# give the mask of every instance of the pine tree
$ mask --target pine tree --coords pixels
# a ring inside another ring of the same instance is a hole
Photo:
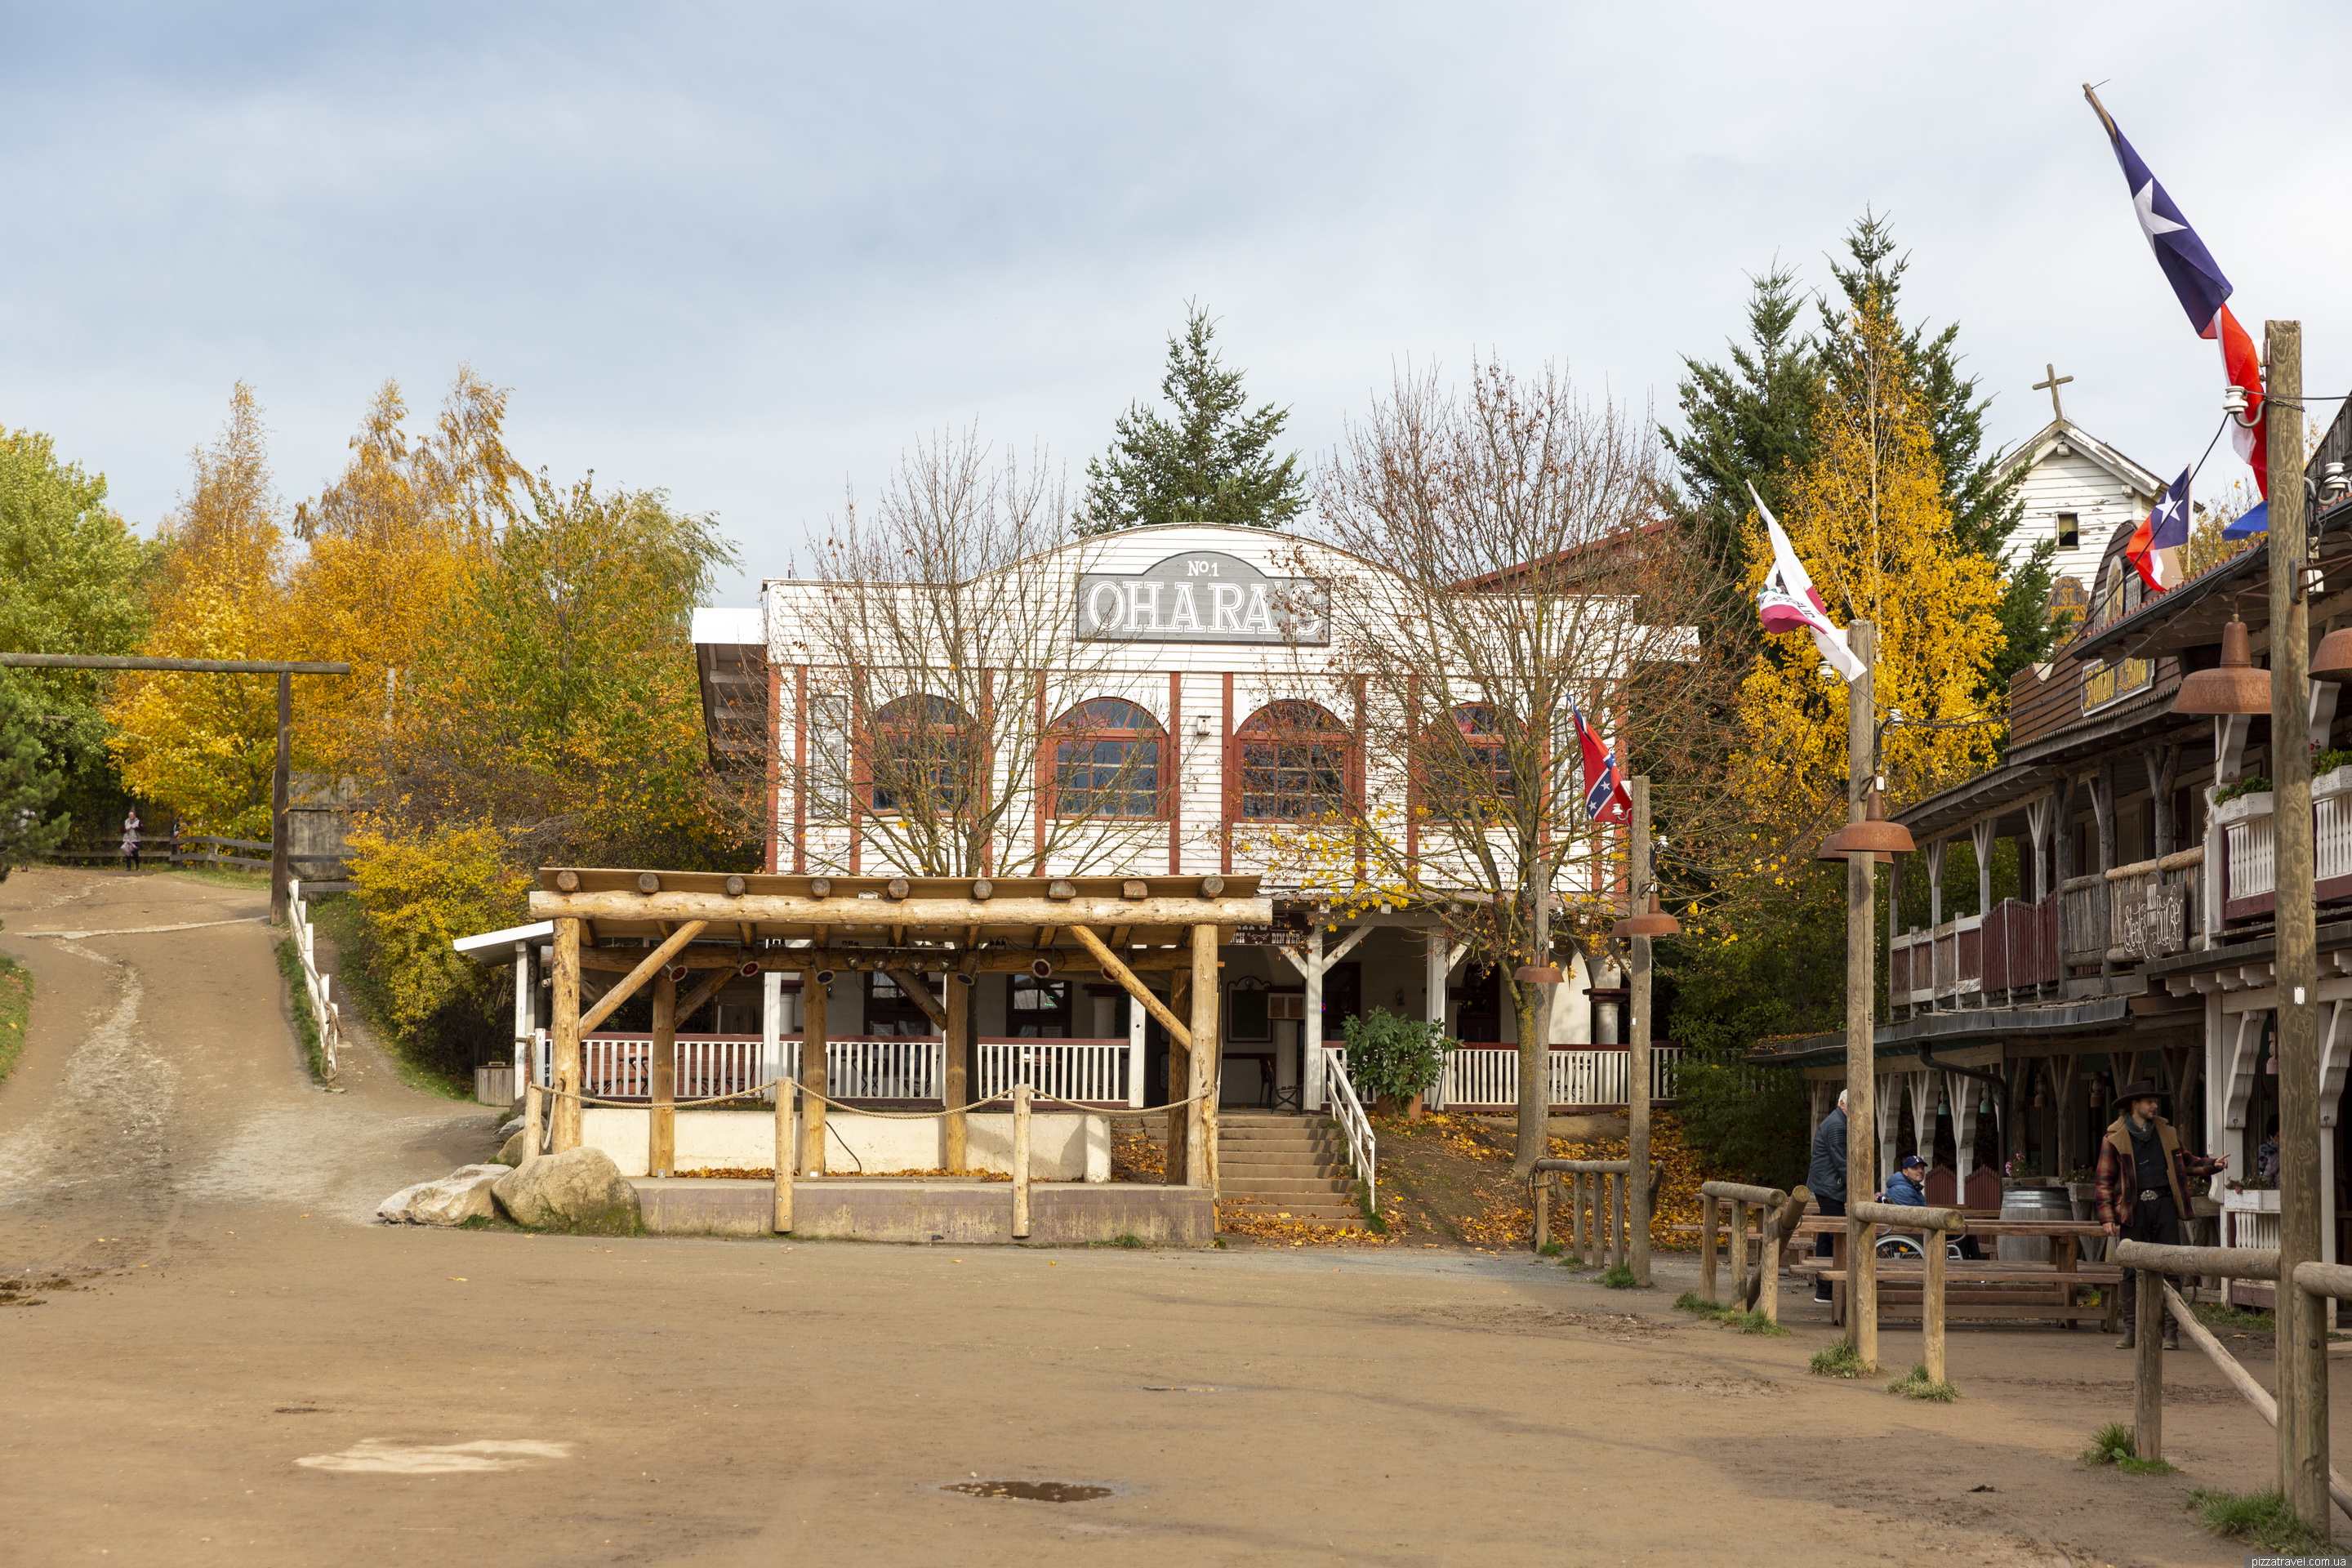
[[[1185,329],[1168,340],[1168,368],[1160,387],[1174,417],[1136,403],[1115,422],[1115,439],[1106,455],[1088,460],[1086,495],[1073,522],[1080,533],[1100,533],[1141,525],[1196,521],[1277,529],[1294,519],[1306,504],[1297,453],[1276,459],[1271,450],[1290,413],[1269,403],[1245,414],[1242,371],[1224,369],[1212,347],[1215,321],[1195,302],[1188,301]]]
[[[13,867],[28,864],[63,841],[70,823],[67,813],[50,814],[64,783],[37,736],[36,717],[13,685],[0,684],[0,881]]]

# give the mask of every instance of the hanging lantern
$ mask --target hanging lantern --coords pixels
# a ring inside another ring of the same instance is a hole
[[[1825,839],[1817,853],[1817,858],[1831,859],[1849,858],[1854,853],[1867,852],[1880,863],[1891,864],[1892,852],[1912,852],[1916,847],[1909,829],[1885,820],[1881,793],[1874,788],[1868,793],[1864,818],[1839,828]]]
[[[2252,667],[2248,629],[2242,620],[2234,618],[2223,627],[2220,666],[2191,672],[2182,681],[2171,709],[2174,715],[2267,715],[2272,710],[2272,696],[2270,673]]]
[[[2352,628],[2339,628],[2327,632],[2313,654],[2309,674],[2311,680],[2352,684]]]
[[[1989,1087],[1980,1091],[1980,1100],[1979,1108],[1979,1114],[1990,1114],[1993,1109],[1990,1097]]]
[[[1659,893],[1654,889],[1650,892],[1648,910],[1632,914],[1615,923],[1612,935],[1618,940],[1627,940],[1635,937],[1654,938],[1678,934],[1681,928],[1676,918],[1662,910]]]

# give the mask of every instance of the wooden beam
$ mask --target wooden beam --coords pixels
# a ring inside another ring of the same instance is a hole
[[[803,1043],[800,1080],[813,1094],[802,1097],[803,1134],[800,1169],[803,1175],[822,1175],[826,1106],[813,1095],[829,1093],[826,1055],[829,994],[827,985],[812,980],[802,988]]]
[[[540,889],[530,894],[531,919],[573,918],[643,921],[671,920],[750,921],[762,924],[935,927],[1060,927],[1073,924],[1166,926],[1269,924],[1273,918],[1272,900],[1261,897],[1161,897],[1135,901],[1117,898],[1024,899],[913,898],[891,907],[856,898],[663,891],[642,893],[625,889],[567,892]]]
[[[583,1133],[582,1106],[579,1098],[583,1072],[581,1036],[583,1032],[579,1007],[581,941],[583,922],[574,918],[555,921],[552,1011],[551,1074],[553,1089],[559,1090],[551,1114],[551,1152],[561,1152],[579,1146]]]
[[[654,977],[650,1051],[647,1174],[658,1178],[671,1176],[675,1161],[675,1064],[677,1010],[677,984],[667,966]]]
[[[621,980],[606,992],[579,1021],[579,1030],[583,1035],[593,1030],[640,988],[653,974],[667,966],[676,953],[704,929],[704,922],[690,920],[653,950]]]
[[[646,950],[640,948],[601,949],[583,948],[581,956],[581,967],[586,971],[625,973],[633,971],[644,957]],[[682,966],[693,970],[723,969],[733,970],[748,960],[746,953],[730,950],[723,952],[684,951],[673,955],[671,966]]]
[[[681,1027],[688,1019],[728,984],[739,976],[734,971],[722,971],[710,975],[677,1005],[675,1026]]]
[[[1176,1039],[1189,1049],[1192,1033],[1160,999],[1145,985],[1127,963],[1088,927],[1076,925],[1068,930],[1102,966],[1103,974],[1116,982]],[[1181,1099],[1184,1096],[1174,1093],[1172,1083],[1171,1099]]]
[[[1217,1099],[1221,1051],[1220,1043],[1219,927],[1204,923],[1192,927],[1192,1025],[1190,1048],[1190,1095],[1199,1096],[1189,1108],[1190,1134],[1186,1163],[1186,1184],[1208,1188],[1213,1197],[1217,1181],[1216,1141],[1218,1136]]]
[[[968,1123],[962,1109],[969,1101],[967,1054],[969,1049],[971,1001],[974,987],[951,979],[947,987],[942,1048],[944,1077],[942,1093],[945,1116],[943,1163],[950,1173],[961,1173],[968,1169]]]
[[[916,972],[902,968],[890,968],[883,972],[921,1009],[934,1026],[945,1031],[948,1025],[948,1014],[945,1005],[930,993],[927,981]],[[950,985],[957,984],[951,980]]]

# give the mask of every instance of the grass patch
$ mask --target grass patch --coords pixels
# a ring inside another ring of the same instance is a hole
[[[1549,1241],[1540,1250],[1540,1256],[1556,1258],[1564,1255],[1566,1251],[1565,1244],[1558,1241]]]
[[[271,878],[268,872],[221,867],[184,866],[169,867],[163,874],[189,879],[211,884],[267,892],[271,887]]]
[[[2283,1554],[2331,1555],[2336,1551],[2328,1534],[2314,1530],[2298,1519],[2279,1491],[2242,1494],[2200,1489],[2189,1492],[2186,1504],[2199,1513],[2207,1529],[2222,1537],[2249,1542],[2267,1552]]]
[[[2273,1333],[2275,1326],[2273,1315],[2270,1312],[2242,1308],[2219,1302],[2198,1302],[2193,1306],[2200,1323],[2214,1331],[2247,1333]]]
[[[1845,1379],[1858,1379],[1877,1370],[1862,1360],[1853,1340],[1843,1339],[1815,1353],[1809,1362],[1809,1371],[1815,1375]]]
[[[1595,1277],[1595,1282],[1608,1288],[1619,1289],[1635,1288],[1636,1279],[1629,1266],[1619,1262]]]
[[[2175,1474],[2176,1468],[2160,1459],[2144,1459],[2136,1455],[2136,1434],[2131,1426],[2122,1424],[2110,1424],[2095,1434],[2092,1444],[2079,1458],[2085,1466],[2111,1465],[2128,1473],[2143,1475]]]
[[[1745,1333],[1785,1337],[1790,1331],[1772,1321],[1762,1310],[1743,1310],[1737,1307],[1706,1300],[1691,1291],[1685,1291],[1673,1303],[1677,1309],[1692,1312],[1700,1318],[1713,1321]]]
[[[286,986],[286,998],[293,1026],[313,1081],[324,1084],[328,1079],[326,1054],[309,1002],[306,978],[302,970],[299,952],[291,937],[279,940],[276,945],[277,963]]]
[[[1889,1384],[1888,1393],[1919,1400],[1948,1403],[1959,1398],[1958,1388],[1948,1381],[1930,1381],[1925,1363],[1917,1363],[1904,1376]]]
[[[1090,1242],[1084,1245],[1092,1247],[1113,1247],[1124,1249],[1145,1249],[1150,1245],[1130,1232],[1110,1239]]]
[[[0,1081],[4,1081],[12,1070],[24,1045],[33,992],[33,978],[29,972],[7,958],[0,956]]]

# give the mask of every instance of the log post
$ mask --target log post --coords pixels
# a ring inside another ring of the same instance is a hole
[[[793,1227],[794,1090],[787,1079],[793,1075],[784,1059],[782,1048],[781,972],[771,971],[763,975],[762,1029],[770,1076],[778,1080],[774,1085],[772,1153],[773,1196],[772,1227],[776,1234],[789,1234]]]
[[[537,1078],[536,1061],[528,1062],[524,1099],[523,1131],[524,1143],[518,1167],[527,1166],[541,1156],[544,1133],[542,1092]]]
[[[1551,1172],[1537,1173],[1534,1192],[1534,1250],[1540,1256],[1549,1243],[1552,1196],[1556,1177]]]
[[[670,1177],[675,1163],[675,1079],[677,991],[672,970],[665,969],[654,979],[649,1072],[650,1102],[648,1119],[647,1170],[651,1177]]]
[[[803,970],[802,993],[803,1037],[800,1078],[805,1092],[802,1095],[800,1173],[813,1176],[823,1174],[824,1167],[825,1104],[816,1096],[828,1092],[827,1058],[829,984],[818,978],[817,969]]]
[[[1700,1297],[1703,1301],[1713,1302],[1717,1301],[1717,1199],[1711,1195],[1701,1194]]]
[[[2163,1363],[2162,1332],[2166,1282],[2163,1276],[2143,1269],[2137,1282],[2135,1394],[2135,1458],[2154,1461],[2162,1458],[2161,1419]],[[2286,1291],[2280,1289],[2279,1299],[2284,1300]]]
[[[970,1103],[968,1060],[971,1006],[973,986],[950,974],[946,988],[946,1022],[942,1041],[944,1075],[943,1101],[948,1112],[944,1120],[943,1163],[949,1171],[961,1174],[969,1169],[968,1120],[963,1108]]]
[[[1748,1276],[1747,1258],[1747,1203],[1734,1196],[1727,1200],[1728,1214],[1727,1261],[1730,1284],[1730,1300],[1744,1307]]]
[[[1631,1268],[1631,1237],[1628,1224],[1632,1179],[1629,1172],[1613,1176],[1611,1220],[1616,1251],[1614,1265]]]
[[[580,1146],[583,1117],[579,1098],[583,1081],[580,1010],[580,958],[583,921],[577,919],[559,919],[554,921],[554,968],[552,990],[553,1032],[551,1075],[555,1101],[551,1119],[550,1152],[560,1152]]]
[[[1219,1084],[1222,1047],[1218,947],[1221,928],[1213,924],[1196,924],[1192,927],[1192,1035],[1190,1093],[1196,1096],[1188,1119],[1191,1139],[1186,1153],[1187,1184],[1210,1188],[1213,1197],[1217,1184],[1216,1141],[1218,1136],[1217,1091]]]
[[[1940,1230],[1929,1230],[1922,1234],[1925,1262],[1921,1314],[1924,1363],[1930,1384],[1946,1382],[1946,1235]]]
[[[1875,1126],[1874,863],[1871,854],[1847,856],[1846,1070],[1849,1181],[1873,1192],[1879,1156]],[[1847,628],[1849,647],[1864,671],[1848,684],[1849,822],[1863,821],[1875,774],[1875,711],[1874,697],[1876,627],[1870,621],[1855,620]],[[1877,1305],[1873,1229],[1848,1215],[1849,1336],[1865,1370],[1874,1371],[1877,1363]]]
[[[1181,1106],[1168,1112],[1164,1169],[1166,1184],[1183,1185],[1187,1183],[1190,1160],[1192,1119],[1190,1107]],[[1190,1033],[1189,1027],[1181,1040],[1175,1031],[1169,1031],[1166,1079],[1171,1105],[1186,1099],[1192,1091]],[[1184,1010],[1190,998],[1192,972],[1189,966],[1179,964],[1171,976],[1170,1004],[1172,1009]]]
[[[1758,1291],[1759,1300],[1751,1303],[1751,1310],[1761,1310],[1768,1323],[1779,1323],[1779,1297],[1778,1281],[1780,1245],[1780,1215],[1778,1205],[1759,1205],[1761,1229]]]
[[[1568,1205],[1569,1224],[1568,1251],[1570,1257],[1581,1261],[1584,1256],[1584,1239],[1582,1217],[1580,1178],[1573,1172],[1565,1176],[1564,1193]]]
[[[1032,1123],[1031,1100],[1034,1090],[1025,1081],[1014,1085],[1013,1092],[1013,1126],[1012,1157],[1013,1211],[1012,1234],[1016,1240],[1027,1238],[1031,1232],[1031,1149]]]

